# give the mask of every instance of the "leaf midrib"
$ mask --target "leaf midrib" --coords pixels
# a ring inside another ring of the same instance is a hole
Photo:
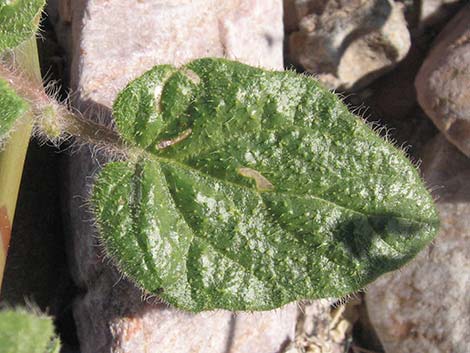
[[[172,164],[184,169],[193,171],[211,178],[221,182],[245,189],[257,194],[263,199],[262,193],[270,193],[275,194],[280,196],[284,196],[307,199],[314,199],[354,213],[362,216],[366,218],[378,218],[383,216],[366,213],[361,211],[349,208],[338,203],[321,197],[316,195],[300,195],[272,190],[260,191],[242,184],[237,183],[232,181],[220,178],[182,162],[176,160],[158,156],[151,153],[144,153],[153,159],[163,163]],[[394,214],[393,218],[399,219],[415,223],[421,225],[426,225],[430,223],[419,219],[414,219],[401,216],[395,216]]]
[[[247,187],[244,185],[224,180],[202,171],[187,164],[174,159],[159,156],[159,155],[151,152],[138,146],[136,146],[138,150],[152,158],[155,158],[166,161],[171,161],[177,164],[179,164],[193,170],[199,171],[201,173],[221,181],[244,187],[256,191]],[[286,125],[281,130],[287,130],[291,129],[302,132],[307,135],[317,131],[312,126],[300,126],[296,125],[292,122],[286,121]],[[367,217],[378,217],[375,215],[367,214],[358,210],[354,210],[330,200],[312,194],[311,196],[323,201],[332,203],[336,206],[361,214]],[[405,156],[401,155],[401,162],[405,162],[406,166],[412,168],[412,172],[414,177],[414,185],[419,188],[420,184],[420,177],[416,170],[409,165]],[[199,155],[200,153],[209,152],[210,149],[197,150],[197,153],[192,153],[186,156],[187,158]],[[385,179],[391,178],[391,174],[385,174],[378,171],[374,171],[374,175],[383,177]],[[270,128],[263,127],[266,133],[279,133],[280,129]],[[360,128],[366,128],[356,115],[351,114]],[[429,222],[410,219],[403,217],[395,217],[397,218],[416,222],[420,224],[424,224]],[[232,137],[224,140],[224,144],[236,143],[239,141],[233,141]],[[381,138],[372,134],[371,136],[374,138],[375,142],[384,142]],[[338,174],[327,165],[326,168],[332,175]],[[348,178],[355,178],[362,179],[363,176],[348,175]],[[315,162],[315,165],[325,168],[326,167]],[[289,196],[289,193],[283,193],[279,195]],[[348,120],[340,116],[339,119]],[[362,135],[363,131],[358,132]],[[326,136],[322,133],[322,137]]]

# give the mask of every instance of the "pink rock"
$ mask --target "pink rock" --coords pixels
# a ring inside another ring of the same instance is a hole
[[[156,299],[141,300],[142,293],[126,281],[121,279],[114,269],[104,268],[102,274],[92,284],[85,296],[77,301],[75,311],[82,353],[89,352],[137,353],[152,352],[235,352],[240,353],[263,352],[277,352],[292,341],[294,337],[294,327],[297,317],[296,304],[267,313],[233,313],[226,311],[205,312],[197,315],[180,311],[157,302]],[[323,306],[324,317],[328,313],[327,306]]]
[[[278,0],[269,3],[261,0],[234,0],[228,1],[206,0],[142,1],[96,0],[90,1],[81,0],[73,2],[72,9],[64,12],[72,12],[72,34],[74,41],[71,78],[71,87],[77,90],[81,102],[89,100],[107,107],[111,104],[116,93],[128,82],[156,64],[169,63],[175,65],[180,65],[196,58],[205,57],[225,57],[257,66],[275,69],[282,69],[283,62],[282,51],[283,39],[282,2]]]
[[[470,157],[470,32],[470,5],[467,5],[450,21],[439,35],[416,77],[415,83],[418,101],[422,108],[449,140],[465,154]]]

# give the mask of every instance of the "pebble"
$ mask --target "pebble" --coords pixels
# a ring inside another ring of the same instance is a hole
[[[470,157],[470,20],[470,5],[467,5],[449,22],[436,39],[416,78],[415,84],[418,102],[429,117],[447,138],[451,142],[465,154]]]
[[[291,23],[298,19],[298,30],[289,35],[288,55],[291,62],[313,74],[329,88],[344,90],[356,90],[364,87],[380,76],[394,68],[406,55],[410,47],[410,35],[408,31],[401,4],[388,0],[297,0],[286,5],[286,10],[291,11],[295,9],[296,13],[284,15],[291,29],[296,27]]]

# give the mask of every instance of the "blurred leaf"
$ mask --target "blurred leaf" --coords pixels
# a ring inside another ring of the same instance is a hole
[[[32,313],[24,309],[19,309],[13,310],[12,309],[0,311],[0,351],[3,353],[58,353],[60,348],[60,340],[54,336],[54,327],[52,321],[49,317]]]
[[[28,109],[28,104],[13,91],[9,86],[6,81],[0,79],[0,144],[3,144],[6,138],[10,132],[16,120],[20,118]]]

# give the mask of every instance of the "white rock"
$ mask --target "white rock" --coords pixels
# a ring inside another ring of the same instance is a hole
[[[315,75],[330,88],[351,89],[357,89],[366,85],[384,73],[392,69],[407,53],[410,47],[410,37],[401,6],[389,0],[295,0],[296,16],[299,20],[299,30],[291,34],[289,40],[289,56],[292,61]],[[296,17],[287,15],[286,19]]]
[[[424,251],[412,262],[400,271],[384,276],[368,287],[366,302],[370,318],[387,353],[404,353],[427,352],[431,353],[450,352],[469,352],[470,332],[470,171],[470,161],[446,140],[442,135],[438,135],[427,147],[423,164],[425,179],[429,185],[435,189],[441,221],[441,231],[435,242]]]

